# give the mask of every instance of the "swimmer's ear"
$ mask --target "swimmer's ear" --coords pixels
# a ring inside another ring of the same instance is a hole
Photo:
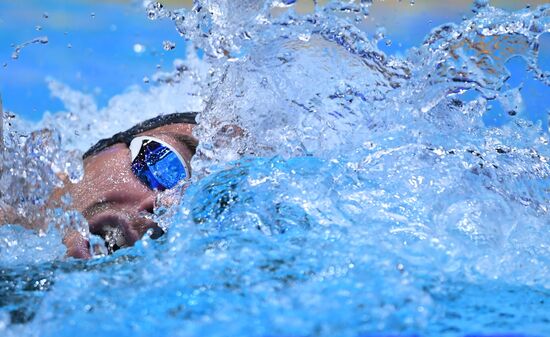
[[[219,135],[224,135],[224,136],[233,138],[245,136],[246,132],[243,128],[236,124],[227,124],[222,126],[218,132]]]
[[[224,147],[231,143],[233,140],[247,137],[248,135],[247,131],[240,126],[236,124],[225,124],[220,127],[216,133],[215,138],[215,143],[214,143],[216,147]]]

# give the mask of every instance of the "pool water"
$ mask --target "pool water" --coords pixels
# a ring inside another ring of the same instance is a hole
[[[0,227],[0,330],[3,336],[70,336],[74,335],[167,336],[462,336],[471,335],[550,336],[550,158],[547,98],[529,92],[548,89],[550,82],[546,54],[550,24],[550,6],[544,4],[508,12],[478,0],[472,4],[472,14],[459,21],[435,26],[422,42],[401,51],[392,49],[379,30],[374,36],[365,23],[376,8],[370,1],[320,3],[308,12],[293,1],[225,0],[198,0],[191,9],[172,9],[153,2],[145,3],[144,13],[155,22],[170,22],[188,43],[185,59],[174,61],[173,69],[153,74],[154,86],[130,88],[100,108],[93,96],[52,80],[49,87],[68,112],[49,113],[37,124],[5,113],[1,204],[15,205],[23,218],[33,220],[40,212],[47,224],[38,235],[13,224]],[[44,211],[43,203],[65,173],[75,182],[82,176],[80,154],[94,141],[160,112],[202,110],[195,133],[201,142],[192,163],[195,174],[187,189],[167,191],[160,199],[154,218],[168,233],[156,241],[145,238],[132,247],[86,261],[65,259],[61,233],[71,227],[87,233],[85,219],[69,207]],[[175,207],[163,204],[164,196],[181,200]]]

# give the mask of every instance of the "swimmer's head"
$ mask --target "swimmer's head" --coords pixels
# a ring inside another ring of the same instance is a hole
[[[153,238],[160,236],[164,232],[146,216],[152,213],[157,195],[161,191],[172,188],[189,179],[192,173],[190,162],[198,143],[192,134],[196,113],[176,113],[157,117],[141,123],[108,139],[101,140],[84,154],[84,178],[78,183],[68,185],[64,192],[70,192],[74,206],[88,220],[90,233],[101,236],[106,241],[107,249],[111,252],[123,247],[131,246],[151,229]],[[69,256],[84,258],[90,257],[88,243],[76,233],[65,238]]]

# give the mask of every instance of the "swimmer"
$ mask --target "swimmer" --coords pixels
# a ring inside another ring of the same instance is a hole
[[[196,113],[174,113],[153,118],[137,125],[108,139],[101,140],[83,155],[84,173],[83,179],[75,184],[68,184],[63,192],[69,192],[72,198],[73,205],[88,221],[90,233],[101,236],[106,242],[107,248],[110,253],[124,247],[131,246],[149,230],[153,231],[151,238],[157,238],[163,234],[162,229],[146,217],[153,213],[156,198],[159,192],[176,187],[180,182],[191,179],[190,161],[195,152],[198,142],[192,135]],[[68,250],[67,255],[79,258],[90,258],[88,243],[78,234],[67,235],[64,240]]]
[[[72,206],[86,218],[91,234],[99,235],[105,240],[108,252],[111,253],[121,248],[131,246],[149,230],[152,238],[157,238],[163,234],[163,230],[147,217],[153,213],[157,195],[162,191],[171,189],[190,179],[192,172],[189,164],[198,144],[192,133],[197,113],[175,113],[156,117],[140,123],[126,131],[116,134],[110,138],[101,140],[87,151],[83,156],[84,175],[80,182],[73,184],[66,180],[64,189],[55,190],[52,200],[60,200],[63,195],[69,194],[72,200]],[[74,230],[65,235],[64,243],[67,247],[67,255],[76,258],[91,258],[89,242]]]

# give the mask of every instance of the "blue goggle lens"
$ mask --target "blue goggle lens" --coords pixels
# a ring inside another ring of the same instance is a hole
[[[138,153],[132,162],[132,171],[140,180],[150,188],[154,190],[163,190],[170,189],[177,185],[179,182],[188,178],[188,174],[186,168],[186,164],[182,162],[176,153],[166,146],[153,140],[144,140]]]

